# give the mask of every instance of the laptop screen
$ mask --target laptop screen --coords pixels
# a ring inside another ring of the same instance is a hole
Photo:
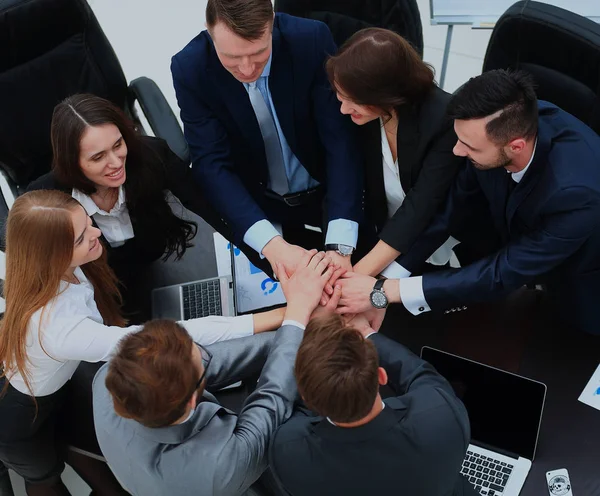
[[[489,449],[498,448],[531,460],[534,459],[547,386],[539,382],[428,347],[423,347],[421,354],[422,358],[430,363],[450,382],[459,398],[463,401],[470,419],[472,442],[481,444]]]

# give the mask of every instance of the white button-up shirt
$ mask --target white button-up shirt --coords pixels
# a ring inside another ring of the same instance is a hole
[[[107,241],[113,248],[121,246],[128,240],[134,238],[134,233],[126,202],[124,187],[120,186],[117,200],[113,208],[107,212],[98,207],[91,197],[76,189],[73,189],[71,196],[78,201],[84,208],[89,216],[91,216]]]

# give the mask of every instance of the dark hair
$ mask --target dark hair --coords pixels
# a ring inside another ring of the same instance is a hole
[[[424,62],[409,42],[393,31],[379,28],[367,28],[357,32],[344,43],[337,55],[330,57],[326,63],[326,70],[332,87],[338,89],[355,103],[378,108],[390,114],[391,110],[406,104],[420,103],[434,87],[434,73],[432,67]]]
[[[206,23],[209,29],[213,28],[220,20],[227,28],[240,37],[249,41],[254,41],[262,36],[273,18],[273,6],[271,0],[208,0],[206,11]]]
[[[501,112],[498,116],[488,122],[486,126],[487,135],[494,142],[502,146],[517,138],[531,139],[537,134],[538,120],[538,109],[534,83],[532,78],[529,74],[522,71],[512,71],[500,69],[487,72],[479,76],[472,78],[455,93],[448,105],[447,111],[450,118],[461,120],[480,119]]]
[[[357,421],[367,416],[372,409],[379,389],[378,372],[379,365],[377,352],[373,343],[363,338],[358,330],[345,326],[340,316],[333,315],[311,320],[307,327],[303,340],[298,351],[295,366],[295,374],[299,391],[307,406],[322,416],[326,416],[337,422],[347,423]]]
[[[85,176],[80,165],[80,145],[82,137],[87,127],[113,123],[120,131],[127,147],[127,179],[124,184],[127,207],[131,211],[139,210],[142,214],[138,219],[151,225],[152,230],[165,238],[165,260],[176,252],[176,260],[182,257],[196,233],[197,227],[196,223],[178,218],[172,211],[165,196],[166,174],[168,173],[162,160],[158,154],[140,139],[132,121],[117,107],[109,101],[93,95],[85,94],[76,94],[66,99],[54,108],[51,127],[51,138],[53,150],[53,172],[58,182],[68,188],[75,188],[89,195],[96,191],[96,185]]]
[[[141,331],[127,335],[121,341],[115,355],[109,362],[105,383],[107,389],[111,395],[116,413],[122,417],[132,419],[148,427],[155,428],[171,425],[184,415],[187,404],[195,391],[200,372],[194,363],[192,355],[193,340],[186,330],[174,321],[164,320],[155,320],[146,323]]]

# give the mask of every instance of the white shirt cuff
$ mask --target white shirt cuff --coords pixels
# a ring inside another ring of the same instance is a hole
[[[410,277],[398,281],[400,290],[400,297],[402,302],[407,310],[414,315],[418,315],[431,310],[425,299],[423,289],[422,276],[418,276],[416,277]]]
[[[246,232],[243,238],[243,241],[252,248],[263,258],[262,251],[266,244],[275,237],[281,235],[273,225],[273,224],[266,219],[262,219],[251,226]]]
[[[194,341],[202,345],[209,345],[221,341],[254,335],[254,326],[253,315],[247,315],[234,317],[216,316],[212,316],[187,320],[179,322],[188,332],[192,337]]]
[[[372,332],[366,335],[364,339],[368,339],[371,336],[375,334],[377,334],[377,332],[373,331],[375,332]]]
[[[294,320],[289,319],[282,321],[282,325],[281,327],[288,325],[291,325],[300,328],[301,330],[305,330],[305,326],[302,324]]]
[[[392,261],[381,273],[382,276],[388,279],[400,279],[407,278],[411,276],[411,272],[406,269],[395,261]]]
[[[337,219],[329,221],[325,242],[325,244],[342,244],[356,248],[358,235],[358,224],[357,222],[344,219]]]

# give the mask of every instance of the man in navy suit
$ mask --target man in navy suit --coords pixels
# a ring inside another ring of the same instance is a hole
[[[320,227],[327,231],[325,245],[335,264],[351,270],[350,257],[356,246],[362,207],[362,178],[360,156],[353,138],[351,123],[339,113],[335,97],[329,86],[324,68],[325,58],[337,50],[326,24],[282,14],[274,15],[271,0],[209,0],[206,11],[207,31],[203,31],[172,59],[171,68],[185,133],[191,154],[194,175],[202,191],[227,223],[227,230],[214,226],[243,249],[254,263],[275,273],[282,267],[290,275],[309,246],[301,247],[285,241],[274,225],[282,226],[283,232],[306,233],[304,225]],[[297,243],[312,244],[300,234]]]
[[[374,279],[350,273],[342,282],[343,289],[340,313],[361,311],[390,302],[401,302],[412,314],[497,298],[528,283],[545,283],[555,307],[580,329],[593,333],[600,333],[600,314],[597,297],[600,292],[600,137],[582,122],[550,103],[537,100],[531,78],[524,73],[494,70],[472,79],[459,90],[447,109],[454,121],[458,140],[453,153],[470,159],[471,164],[457,178],[445,209],[402,258],[402,265],[410,273],[417,271],[423,262],[451,232],[459,239],[466,232],[477,233],[480,226],[493,225],[503,241],[503,247],[466,267],[397,280],[375,283]]]

